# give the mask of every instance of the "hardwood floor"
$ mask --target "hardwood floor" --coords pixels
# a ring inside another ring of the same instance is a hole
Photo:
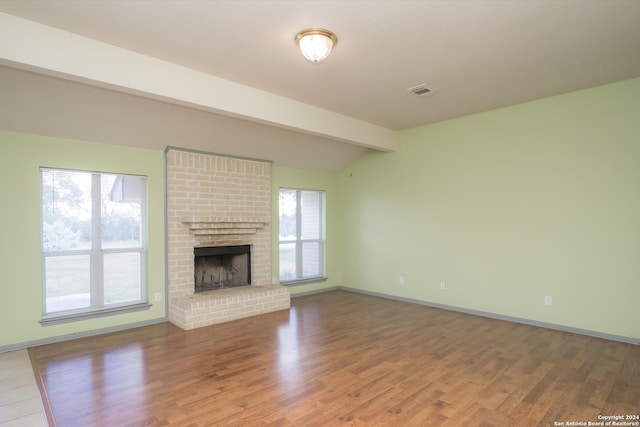
[[[598,415],[640,415],[640,346],[485,318],[342,291],[336,291],[292,299],[291,312],[283,311],[184,332],[169,323],[29,349],[36,373],[46,393],[43,399],[56,426],[333,426],[554,426],[567,421],[598,422]]]

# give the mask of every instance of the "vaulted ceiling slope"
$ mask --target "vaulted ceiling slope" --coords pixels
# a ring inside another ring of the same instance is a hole
[[[640,76],[640,0],[564,0],[334,1],[195,1],[133,0],[71,1],[0,0],[0,91],[0,127],[4,129],[158,149],[170,145],[272,160],[278,165],[338,171],[368,149],[394,151],[396,131],[425,124]],[[324,63],[312,65],[301,56],[293,41],[296,32],[306,27],[327,27],[339,36],[338,46]],[[405,89],[424,83],[434,92],[420,97]]]

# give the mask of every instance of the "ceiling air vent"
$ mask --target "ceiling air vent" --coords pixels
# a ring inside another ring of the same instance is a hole
[[[434,91],[425,85],[427,84],[421,84],[416,86],[406,89],[406,90],[420,96],[423,96],[433,92]]]

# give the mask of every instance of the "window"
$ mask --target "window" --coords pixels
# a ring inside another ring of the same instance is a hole
[[[317,191],[282,188],[279,193],[279,242],[280,282],[310,281],[323,278],[324,272],[324,204],[325,196],[324,192]]]
[[[43,305],[44,323],[48,318],[79,317],[139,306],[146,305],[146,286],[145,282],[146,260],[146,177],[41,168]]]

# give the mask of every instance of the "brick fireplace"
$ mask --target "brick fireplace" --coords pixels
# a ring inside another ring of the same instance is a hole
[[[167,207],[168,287],[169,321],[184,329],[190,329],[289,308],[290,298],[288,288],[271,284],[271,163],[169,148],[166,152]],[[194,248],[236,246],[245,245],[250,248],[251,268],[251,285],[195,293],[194,264]]]

